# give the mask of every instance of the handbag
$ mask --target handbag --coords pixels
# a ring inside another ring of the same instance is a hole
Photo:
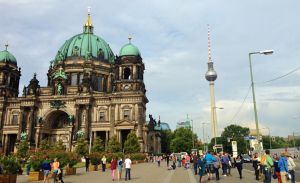
[[[285,175],[287,180],[291,180],[291,175],[292,174],[288,173]]]

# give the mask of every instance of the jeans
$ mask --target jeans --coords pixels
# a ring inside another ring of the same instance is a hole
[[[290,170],[289,172],[291,175],[291,183],[295,183],[295,171],[294,170]]]
[[[237,168],[240,178],[241,180],[242,178],[242,168]]]
[[[130,181],[131,179],[130,171],[131,169],[130,168],[126,168],[125,171],[125,180],[129,179]]]
[[[228,165],[224,163],[222,165],[223,174],[222,172],[223,175],[227,175],[227,167]]]
[[[257,167],[256,169],[254,168],[256,180],[259,180],[259,169]]]
[[[197,165],[198,164],[194,163],[194,172],[196,176],[197,174]]]
[[[271,172],[271,168],[266,169],[265,167],[264,172],[265,178],[264,183],[271,183],[272,173]]]
[[[220,180],[219,175],[219,168],[215,168],[214,166],[214,171],[216,175],[216,180]]]
[[[103,164],[102,162],[102,171],[104,172],[106,168],[106,164]]]

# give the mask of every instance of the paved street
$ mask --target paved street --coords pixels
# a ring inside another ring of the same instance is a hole
[[[160,167],[156,167],[158,166],[154,163],[144,163],[136,165],[133,165],[132,170],[132,180],[126,182],[139,183],[197,183],[199,180],[199,176],[193,175],[192,169],[188,170],[184,170],[183,168],[178,168],[174,171],[168,171],[166,167],[166,163],[164,161]],[[99,171],[95,172],[91,172],[85,173],[83,168],[77,170],[78,171],[77,175],[64,177],[65,183],[85,183],[108,182],[112,182],[110,175],[110,170],[103,173]],[[244,177],[241,181],[238,177],[237,170],[232,168],[232,176],[226,177],[221,176],[221,180],[218,182],[227,183],[237,183],[241,182],[246,183],[251,183],[255,182],[253,172],[246,169],[243,171]],[[18,177],[18,183],[24,183],[28,182],[26,176],[23,175]],[[124,179],[120,182],[125,182]],[[214,180],[209,182],[216,182]],[[124,171],[123,173],[123,179],[124,177]],[[277,181],[273,180],[273,181],[274,183]]]

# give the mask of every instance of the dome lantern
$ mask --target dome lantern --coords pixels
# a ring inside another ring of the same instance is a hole
[[[129,42],[129,43],[126,44],[120,49],[119,56],[139,56],[141,55],[139,50],[136,46],[131,43],[132,37],[130,34],[128,38]]]

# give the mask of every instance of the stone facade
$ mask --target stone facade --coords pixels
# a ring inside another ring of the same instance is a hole
[[[22,132],[27,132],[27,139],[30,144],[31,148],[38,148],[42,139],[46,139],[52,146],[57,140],[62,140],[67,150],[72,151],[76,147],[77,133],[84,132],[84,138],[88,141],[100,136],[106,148],[110,138],[115,134],[123,146],[128,134],[133,130],[138,138],[142,152],[149,152],[151,147],[151,152],[160,152],[160,135],[158,131],[154,132],[150,130],[146,124],[146,105],[148,102],[143,76],[145,67],[140,54],[135,55],[125,54],[118,56],[113,56],[113,61],[110,62],[105,59],[102,51],[99,57],[95,57],[91,54],[85,57],[77,53],[75,49],[71,56],[60,57],[61,53],[59,52],[56,60],[52,61],[47,74],[48,78],[48,85],[44,87],[40,86],[35,73],[28,86],[24,87],[22,96],[18,96],[19,81],[21,72],[17,65],[7,62],[0,62],[0,146],[5,153],[15,152]],[[86,34],[92,34],[92,25],[85,25],[85,29],[91,28]],[[11,81],[6,81],[9,76]],[[90,43],[86,43],[88,48]]]

